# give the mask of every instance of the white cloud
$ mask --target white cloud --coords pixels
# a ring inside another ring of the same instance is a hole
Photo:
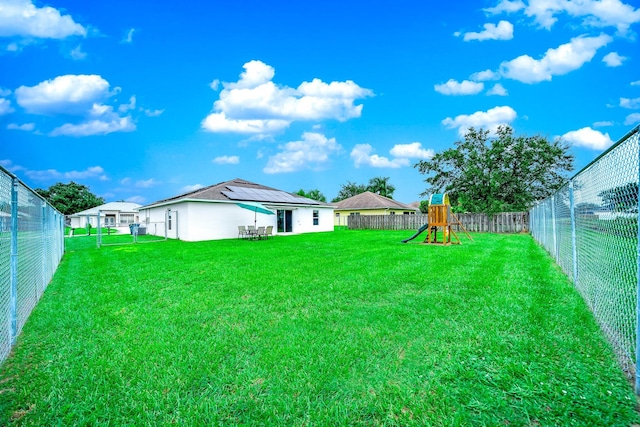
[[[194,184],[192,185],[188,185],[181,188],[181,191],[185,193],[190,193],[205,187],[201,184]]]
[[[263,170],[264,172],[269,174],[291,172],[307,169],[317,170],[323,168],[330,160],[330,156],[341,151],[342,147],[336,142],[335,138],[328,138],[323,134],[311,132],[305,132],[302,136],[302,140],[289,142],[280,147],[282,151],[273,156],[269,157],[267,164]]]
[[[35,128],[35,123],[27,123],[21,124],[11,123],[7,125],[7,129],[12,130],[33,131]]]
[[[626,116],[624,124],[627,125],[632,125],[636,123],[640,122],[640,113],[633,113]]]
[[[479,32],[468,32],[464,34],[463,40],[466,41],[476,40],[480,41],[489,40],[509,40],[513,38],[513,26],[509,21],[501,20],[497,25],[492,23],[487,23],[483,25],[485,31]]]
[[[640,80],[632,82],[629,84],[632,86],[640,86]],[[1,93],[0,96],[2,96]]]
[[[11,103],[8,99],[2,98],[0,98],[0,116],[4,115],[9,114],[15,111],[13,107],[12,108]]]
[[[135,28],[132,28],[128,30],[127,33],[121,41],[121,43],[130,44],[133,42],[133,35],[135,32],[136,31]]]
[[[149,110],[151,109],[143,109],[144,114],[149,117],[156,117],[164,113],[165,110],[163,109]]]
[[[127,198],[126,201],[132,203],[144,204],[146,200],[146,197],[138,195],[139,196],[132,196]]]
[[[453,118],[448,117],[442,121],[443,125],[450,129],[458,129],[459,135],[464,136],[469,127],[479,128],[483,128],[494,132],[500,124],[510,124],[517,116],[516,110],[508,106],[499,106],[491,109],[485,112],[481,110],[470,115],[460,115]]]
[[[65,173],[65,177],[71,179],[83,179],[96,177],[100,178],[104,177],[104,169],[100,166],[92,166],[83,171],[73,171]]]
[[[24,169],[24,174],[35,181],[41,181],[45,182],[48,181],[65,179],[66,180],[81,180],[94,179],[107,180],[104,170],[101,166],[92,166],[83,171],[75,171],[61,172],[54,169],[42,170],[28,170]]]
[[[25,109],[28,113],[48,115],[56,114],[81,116],[84,120],[79,123],[66,123],[56,128],[50,132],[49,136],[71,136],[78,137],[94,135],[104,135],[115,132],[127,132],[134,131],[136,127],[131,116],[120,116],[112,107],[101,102],[121,90],[116,87],[113,91],[109,91],[110,83],[98,75],[64,75],[40,83],[34,87],[20,86],[15,92],[17,103]],[[127,104],[122,104],[118,109],[121,114],[135,108],[136,99],[133,95]]]
[[[245,70],[238,81],[233,83],[222,83],[223,88],[218,99],[214,104],[214,111],[202,121],[202,127],[206,130],[214,132],[232,132],[253,134],[262,133],[273,133],[288,127],[292,121],[303,121],[333,119],[343,121],[361,116],[362,105],[355,105],[355,100],[373,96],[373,92],[360,87],[352,81],[326,83],[318,79],[302,83],[296,88],[276,85],[272,80],[276,71],[270,66],[260,61],[253,60],[243,65]],[[214,80],[210,86],[217,89],[218,83]]]
[[[209,86],[212,90],[216,91],[218,90],[221,83],[219,80],[220,79],[214,79],[209,85]]]
[[[399,168],[405,166],[409,166],[410,162],[407,158],[395,158],[391,160],[385,157],[380,156],[376,154],[371,154],[373,147],[369,144],[356,144],[352,150],[350,156],[353,159],[355,167],[357,168],[363,165],[378,168]]]
[[[581,129],[565,133],[561,138],[575,146],[583,147],[595,150],[603,150],[614,144],[608,133],[602,133],[589,127],[586,127]]]
[[[523,9],[526,15],[533,18],[535,22],[543,28],[550,29],[558,21],[557,16],[563,14],[576,18],[582,18],[582,25],[596,28],[615,27],[620,34],[626,34],[632,24],[640,22],[640,9],[634,9],[632,5],[625,4],[618,0],[529,0],[527,6],[520,0],[513,1],[503,0],[495,7],[484,10],[491,14],[518,12]]]
[[[470,78],[475,81],[480,81],[497,80],[501,77],[500,76],[499,74],[491,70],[487,70],[479,72],[478,72],[471,75]]]
[[[224,155],[226,156],[220,156],[213,159],[212,162],[216,164],[239,164],[240,160],[241,159],[237,156],[228,156]]]
[[[130,132],[136,130],[136,126],[132,121],[131,117],[127,116],[128,117],[120,117],[109,120],[91,120],[78,124],[70,124],[68,123],[54,129],[50,134],[52,136],[69,136],[78,137],[96,135],[104,135],[115,132]]]
[[[151,178],[147,180],[141,180],[137,181],[136,180],[135,187],[140,188],[150,188],[161,184],[160,182],[152,178]]]
[[[492,8],[487,8],[483,10],[489,14],[512,13],[525,8],[526,6],[522,1],[518,0],[510,1],[512,0],[500,0],[498,5]]]
[[[82,50],[82,47],[83,46],[79,45],[71,51],[69,55],[70,55],[72,59],[77,60],[82,60],[86,58],[87,57],[87,53]]]
[[[622,65],[622,63],[628,58],[618,54],[617,52],[610,52],[610,53],[604,56],[602,60],[608,67],[617,67]]]
[[[257,134],[274,133],[287,128],[290,124],[290,121],[282,120],[260,120],[256,119],[252,120],[240,119],[241,120],[228,119],[225,113],[212,113],[203,120],[201,125],[205,130],[213,132],[227,132],[249,134]]]
[[[472,95],[476,94],[480,92],[484,89],[484,84],[467,80],[461,81],[463,82],[458,82],[453,79],[449,79],[446,83],[442,84],[438,84],[434,85],[434,89],[438,92],[445,95]]]
[[[507,90],[499,83],[496,83],[492,88],[487,91],[487,95],[507,96],[508,94]]]
[[[397,144],[390,150],[390,154],[395,157],[402,158],[407,158],[428,159],[432,158],[435,154],[434,150],[428,149],[423,148],[421,142],[414,142],[407,144]]]
[[[621,97],[620,100],[619,106],[623,108],[632,109],[636,109],[640,108],[640,98],[635,98],[633,99]]]
[[[85,36],[88,32],[83,26],[75,22],[71,16],[67,15],[61,15],[60,11],[54,8],[47,6],[40,8],[36,7],[30,0],[13,0],[9,1],[4,1],[0,6],[0,37],[10,37],[15,36],[41,38],[62,39],[71,36]]]
[[[582,36],[574,38],[568,43],[560,46],[554,49],[549,49],[541,59],[537,60],[528,55],[523,55],[512,60],[503,62],[500,67],[500,71],[501,75],[507,78],[520,81],[524,83],[537,83],[543,81],[550,81],[554,75],[563,75],[580,68],[587,62],[591,61],[597,50],[612,41],[612,37],[602,33],[599,37],[586,37]]]
[[[611,121],[597,121],[599,122],[594,122],[593,125],[595,127],[607,127],[614,126],[615,123]]]
[[[122,104],[118,107],[118,111],[124,113],[130,110],[135,109],[136,105],[136,98],[135,96],[131,96],[128,103],[126,104]]]
[[[38,114],[68,113],[75,114],[83,112],[93,104],[110,96],[109,89],[109,83],[99,75],[63,75],[50,80],[44,81],[33,87],[21,86],[15,90],[17,103],[29,113]]]

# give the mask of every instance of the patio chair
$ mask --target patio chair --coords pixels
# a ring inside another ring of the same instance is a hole
[[[265,234],[265,238],[269,239],[267,238],[270,236],[274,237],[273,236],[273,226],[267,226],[266,229]]]
[[[259,227],[258,228],[256,234],[258,239],[261,239],[264,235],[265,237],[265,227],[263,226]]]
[[[238,238],[243,238],[247,237],[247,231],[245,227],[246,226],[238,226]]]

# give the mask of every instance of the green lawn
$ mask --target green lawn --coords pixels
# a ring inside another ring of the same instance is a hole
[[[67,252],[54,279],[19,338],[13,353],[0,370],[0,425],[192,425],[303,426],[546,425],[627,426],[639,423],[635,395],[581,298],[545,252],[527,235],[474,234],[474,242],[461,237],[463,245],[444,247],[399,242],[412,231],[342,231],[275,238],[265,241],[235,240],[193,243],[175,241],[95,248],[95,237],[66,239]]]

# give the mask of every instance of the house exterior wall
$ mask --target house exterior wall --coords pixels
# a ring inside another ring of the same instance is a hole
[[[270,210],[274,211],[274,215],[259,214],[240,207],[234,203],[185,201],[162,206],[140,209],[141,223],[147,225],[147,234],[164,236],[164,223],[170,209],[172,217],[171,228],[167,227],[167,237],[187,241],[199,241],[238,238],[238,225],[273,226],[273,235],[277,234],[277,221],[276,208],[270,204]],[[316,208],[279,206],[278,209],[292,209],[293,233],[301,233],[325,231],[333,231],[333,208]],[[313,225],[313,209],[318,210],[318,225]]]
[[[333,215],[333,209],[325,207],[301,207],[292,211],[292,219],[293,225],[292,232],[296,233],[323,232],[332,231],[334,230]],[[314,226],[313,215],[314,210],[318,211],[318,224]],[[282,207],[282,209],[287,209],[286,207]]]
[[[123,213],[126,217],[133,218],[133,222],[138,222],[140,221],[138,212],[124,212],[112,210],[108,210],[104,211],[100,211],[100,224],[103,228],[105,225],[105,219],[107,215],[115,215],[115,227],[128,227],[128,223],[123,223]],[[88,218],[92,227],[97,227],[97,212],[88,214],[74,216],[70,216],[71,228],[86,228]]]

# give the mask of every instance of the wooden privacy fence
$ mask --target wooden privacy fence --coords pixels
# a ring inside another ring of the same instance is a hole
[[[529,212],[508,212],[495,214],[491,219],[487,214],[469,213],[455,214],[467,231],[476,232],[516,233],[528,231],[529,225]],[[414,214],[412,215],[352,215],[348,217],[348,229],[399,230],[416,230],[427,222],[427,214]],[[452,227],[454,231],[461,231],[460,225],[454,224]]]

